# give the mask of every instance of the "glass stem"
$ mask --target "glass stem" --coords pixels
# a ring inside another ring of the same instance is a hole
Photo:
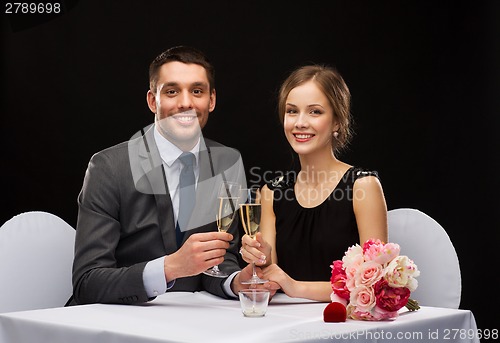
[[[257,278],[256,270],[255,268],[255,264],[253,261],[252,266],[253,274],[253,278]]]

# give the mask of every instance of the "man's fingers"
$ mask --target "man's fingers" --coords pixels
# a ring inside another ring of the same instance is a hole
[[[229,233],[225,232],[219,232],[211,231],[213,232],[209,232],[197,233],[190,236],[190,239],[195,240],[202,242],[205,242],[217,240],[224,241],[228,242],[233,240],[233,235]]]
[[[203,255],[203,258],[207,261],[220,258],[224,259],[224,258],[226,251],[225,249],[212,249],[214,250],[210,250],[206,251]]]

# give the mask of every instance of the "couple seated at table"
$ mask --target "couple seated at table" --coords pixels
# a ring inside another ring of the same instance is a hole
[[[258,275],[269,282],[255,286],[270,289],[272,293],[280,289],[290,296],[329,302],[331,293],[330,278],[332,261],[341,258],[347,247],[371,238],[387,241],[387,209],[377,173],[348,165],[336,158],[351,138],[350,93],[338,71],[326,66],[310,65],[298,68],[283,82],[279,94],[279,115],[288,142],[300,159],[300,170],[297,174],[291,172],[270,181],[262,188],[260,232],[252,239],[249,235],[238,236],[237,221],[233,222],[226,232],[218,232],[215,218],[218,212],[216,201],[219,186],[224,180],[246,186],[242,159],[237,151],[203,137],[202,130],[216,104],[214,68],[204,54],[193,48],[181,46],[169,49],[155,58],[149,69],[150,85],[146,101],[154,116],[154,124],[129,141],[101,151],[91,158],[78,200],[79,210],[76,234],[73,270],[73,304],[98,303],[118,303],[131,304],[145,302],[168,291],[192,291],[205,290],[224,298],[235,297],[241,289],[249,286],[244,282],[252,276],[252,264],[255,263]],[[230,276],[221,279],[205,275],[203,271],[217,265]],[[250,264],[240,270],[237,257],[239,245],[241,257]]]

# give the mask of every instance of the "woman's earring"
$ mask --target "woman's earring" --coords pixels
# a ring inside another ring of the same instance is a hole
[[[337,139],[339,135],[340,134],[336,131],[333,132],[333,136],[336,140]]]

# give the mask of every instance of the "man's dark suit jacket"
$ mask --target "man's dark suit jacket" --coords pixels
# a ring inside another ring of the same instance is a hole
[[[151,126],[144,135],[140,134],[131,140],[99,152],[91,158],[78,199],[79,210],[77,223],[73,272],[73,304],[100,303],[118,303],[131,304],[149,301],[143,282],[143,271],[147,262],[164,255],[172,254],[177,250],[173,209],[160,156],[153,135],[154,126]],[[223,179],[245,184],[243,166],[239,152],[215,142],[202,138],[199,158],[200,172],[197,187],[197,201],[190,224],[193,229],[185,232],[184,241],[194,232],[217,231],[215,221],[217,192]],[[216,295],[227,298],[222,285],[227,280],[201,275],[177,279],[170,291],[191,291],[206,290]],[[239,270],[237,259],[238,230],[236,222],[231,231],[234,237],[221,268],[229,273]]]

